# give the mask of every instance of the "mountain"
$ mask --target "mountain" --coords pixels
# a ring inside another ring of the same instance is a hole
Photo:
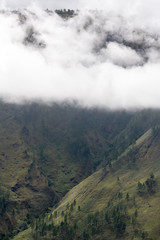
[[[1,225],[0,230],[2,240],[6,235],[11,234],[15,227],[20,231],[27,227],[21,223],[30,216],[35,217],[47,211],[48,207],[56,204],[70,189],[92,173],[104,160],[107,155],[112,155],[113,149],[112,141],[126,126],[133,114],[124,112],[111,112],[103,110],[93,109],[86,109],[69,105],[60,105],[56,104],[49,106],[38,104],[18,105],[0,103],[0,132],[1,136],[0,143],[0,179],[1,183],[0,194],[1,211],[0,220]]]
[[[103,174],[99,177],[105,180],[108,175],[108,171],[115,171],[115,178],[123,178],[122,173],[117,173],[116,167],[120,171],[121,162],[125,161],[125,155],[130,156],[127,164],[122,164],[121,171],[126,171],[129,176],[139,160],[140,149],[129,148],[145,133],[151,135],[156,135],[159,128],[160,111],[156,110],[147,110],[131,112],[121,111],[111,111],[103,109],[86,109],[75,105],[61,104],[45,105],[36,103],[19,105],[11,104],[0,102],[0,162],[1,166],[0,171],[0,179],[1,183],[0,192],[0,239],[7,239],[7,236],[13,236],[22,231],[28,228],[31,223],[37,218],[51,211],[52,207],[55,207],[68,191],[99,169],[98,175],[102,170]],[[154,161],[154,156],[151,151],[150,156],[150,161]],[[140,168],[136,168],[136,171],[143,175]],[[145,178],[149,177],[150,172],[146,172]],[[92,188],[97,188],[95,183]],[[116,188],[112,191],[117,192]],[[141,162],[145,161],[142,158]]]
[[[23,239],[27,240],[32,239],[53,239],[57,240],[66,239],[91,239],[95,240],[110,239],[152,239],[159,240],[159,225],[160,221],[159,217],[160,179],[160,156],[159,152],[160,132],[158,128],[153,132],[151,128],[143,134],[134,144],[130,145],[126,151],[117,158],[117,160],[113,161],[111,166],[107,165],[101,168],[72,189],[66,195],[54,209],[49,213],[41,216],[34,221],[29,229],[16,236],[13,240],[18,240]]]

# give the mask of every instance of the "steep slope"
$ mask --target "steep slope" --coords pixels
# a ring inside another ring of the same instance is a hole
[[[160,195],[160,152],[159,148],[160,142],[160,131],[158,129],[154,132],[150,129],[136,141],[134,145],[130,146],[127,151],[118,158],[118,160],[112,162],[112,166],[107,166],[97,171],[79,184],[70,191],[66,195],[55,209],[48,215],[42,216],[33,223],[31,228],[20,234],[13,239],[58,239],[102,239],[152,239],[156,240],[160,239],[159,234],[160,215],[159,213],[160,205],[159,201]]]
[[[35,104],[17,105],[7,104],[0,102],[0,131],[1,135],[0,142],[0,179],[1,183],[0,194],[0,204],[1,208],[0,219],[0,237],[5,239],[8,234],[16,233],[27,228],[27,225],[31,223],[33,218],[37,217],[41,214],[47,212],[49,207],[54,206],[69,190],[88,176],[92,174],[96,169],[106,165],[112,167],[113,163],[118,164],[121,154],[139,137],[151,127],[155,131],[160,119],[160,112],[153,110],[147,110],[136,112],[115,111],[115,112],[99,109],[86,109],[73,105],[61,105],[55,104],[48,106],[41,104]],[[130,155],[134,155],[131,150]]]
[[[122,112],[110,112],[102,110],[93,109],[89,110],[67,105],[59,105],[55,104],[50,106],[35,104],[17,105],[7,104],[0,102],[0,165],[0,180],[1,184],[0,193],[0,205],[1,209],[0,216],[0,238],[4,238],[17,227],[18,231],[25,229],[31,218],[36,216],[46,211],[49,206],[53,206],[66,192],[94,171],[99,164],[103,161],[104,157],[111,148],[111,140],[125,128],[133,114]],[[25,218],[25,223],[21,224]]]

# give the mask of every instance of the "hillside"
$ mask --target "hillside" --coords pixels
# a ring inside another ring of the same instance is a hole
[[[159,125],[160,112],[155,110],[145,110],[136,112],[116,111],[112,111],[101,109],[86,109],[78,106],[63,104],[54,104],[49,106],[41,104],[27,104],[23,105],[7,104],[0,102],[0,132],[1,136],[0,141],[0,179],[1,183],[0,192],[0,205],[1,209],[0,216],[0,239],[6,239],[28,228],[28,226],[34,219],[47,212],[58,203],[67,192],[97,170],[105,166],[105,170],[114,166],[118,167],[122,157],[126,154],[131,154],[131,159],[135,151],[129,148],[130,144],[135,144],[136,140],[151,128],[155,134]],[[136,161],[137,157],[136,155],[133,160]]]
[[[56,204],[70,189],[89,175],[104,161],[105,156],[112,152],[112,141],[126,126],[130,120],[133,114],[122,112],[111,112],[95,109],[89,110],[69,105],[54,105],[50,106],[35,104],[18,105],[6,104],[0,102],[0,166],[0,179],[1,183],[0,196],[1,209],[0,220],[0,235],[2,239],[16,228],[16,231],[22,231],[30,221],[29,219],[47,211],[48,207]]]
[[[160,239],[159,234],[159,227],[160,221],[159,217],[160,179],[160,156],[159,152],[160,134],[159,130],[153,133],[150,129],[136,141],[134,145],[130,146],[127,151],[118,158],[118,160],[113,162],[111,166],[106,166],[100,169],[75,187],[62,199],[57,208],[53,209],[52,212],[39,218],[33,223],[31,228],[19,234],[14,240],[44,239],[100,239],[152,239],[156,240]]]
[[[142,240],[160,240],[160,114],[160,17],[157,0],[137,2],[140,0],[130,1],[105,0],[97,1],[63,1],[25,0],[18,1],[0,0],[0,49],[0,190],[0,240]]]

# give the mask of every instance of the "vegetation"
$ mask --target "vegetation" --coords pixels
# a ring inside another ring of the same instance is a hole
[[[60,15],[64,15],[71,16],[75,14],[74,10],[67,9],[69,10],[63,9],[64,10],[61,9],[59,10],[55,10],[56,13]]]
[[[138,188],[137,186],[138,192],[140,195],[145,195],[147,193],[152,194],[156,193],[155,192],[156,181],[153,173],[152,175],[151,173],[150,178],[147,179],[144,183],[138,182]]]
[[[7,210],[7,208],[9,201],[9,192],[6,192],[2,190],[0,190],[0,216],[3,217]]]
[[[0,233],[1,239],[17,235],[31,238],[37,236],[39,229],[44,224],[40,238],[50,238],[52,221],[58,235],[53,237],[59,239],[69,232],[73,239],[79,237],[83,239],[101,239],[101,235],[112,239],[111,235],[114,231],[114,238],[124,236],[131,236],[130,233],[137,229],[146,237],[146,231],[150,237],[154,225],[141,228],[145,217],[142,213],[142,205],[148,204],[144,201],[157,201],[159,178],[159,144],[158,140],[160,112],[149,110],[133,113],[122,111],[111,112],[97,109],[83,109],[76,106],[62,105],[45,106],[37,104],[33,104],[20,106],[0,103],[0,129],[1,137],[0,146],[1,150],[0,155],[0,175],[2,191],[0,195]],[[116,217],[111,217],[111,213],[119,204],[126,205],[126,214],[124,208],[116,213]],[[93,227],[93,220],[88,220],[90,213],[93,219],[97,213],[97,227]],[[57,207],[57,204],[65,195],[73,187],[73,197],[68,193]],[[143,190],[138,189],[138,182],[145,186]],[[106,221],[106,216],[110,216],[110,225]],[[134,214],[137,208],[137,218]],[[32,231],[27,228],[32,225]],[[151,219],[153,212],[149,212]],[[130,230],[132,225],[136,228]],[[36,225],[34,219],[38,219]],[[109,201],[108,211],[106,209]],[[155,237],[157,233],[155,229]]]
[[[1,135],[0,150],[0,173],[1,185],[5,192],[9,192],[10,198],[6,202],[2,197],[1,202],[2,207],[1,212],[6,215],[1,220],[0,232],[5,236],[12,233],[13,228],[17,231],[22,231],[19,228],[25,219],[27,214],[31,214],[35,217],[44,212],[50,207],[55,205],[64,194],[90,174],[104,161],[104,157],[110,149],[110,141],[126,126],[132,115],[120,112],[113,113],[95,109],[91,110],[83,109],[74,106],[62,105],[45,106],[37,104],[25,105],[22,106],[18,105],[7,104],[0,102],[0,131]],[[118,124],[118,119],[122,119],[121,123],[118,128],[110,127],[113,117]],[[105,128],[108,133],[106,135]]]
[[[160,180],[160,159],[157,158],[159,150],[159,136],[155,137],[147,133],[134,143],[134,147],[136,148],[136,165],[130,169],[128,166],[128,160],[131,156],[130,153],[131,145],[118,160],[112,162],[112,170],[108,165],[105,168],[105,176],[103,168],[97,171],[74,188],[66,195],[55,209],[54,208],[50,214],[44,216],[43,220],[37,222],[43,222],[45,225],[45,232],[38,235],[38,239],[55,239],[59,240],[64,239],[82,240],[87,239],[99,240],[104,239],[144,239],[159,239],[159,217],[157,214],[157,208],[159,205],[160,190],[159,192]],[[35,239],[35,227],[32,227],[32,231],[28,229],[25,235],[25,239]],[[144,185],[145,190],[143,194],[139,192]],[[42,225],[40,224],[37,229],[40,229],[40,234]],[[152,153],[152,161],[149,159]],[[18,240],[18,236],[14,239]]]

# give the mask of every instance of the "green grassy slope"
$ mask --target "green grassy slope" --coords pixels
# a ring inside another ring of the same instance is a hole
[[[117,161],[113,161],[111,166],[107,166],[97,171],[68,192],[56,208],[49,214],[42,217],[33,224],[31,228],[15,237],[14,240],[25,239],[25,240],[32,239],[98,239],[152,239],[156,240],[160,239],[159,234],[160,216],[159,212],[160,206],[159,197],[160,199],[160,154],[159,150],[160,140],[160,131],[153,132],[150,130],[143,135],[119,157]],[[138,182],[141,183],[141,187],[138,187]],[[35,226],[39,228],[35,232]]]

